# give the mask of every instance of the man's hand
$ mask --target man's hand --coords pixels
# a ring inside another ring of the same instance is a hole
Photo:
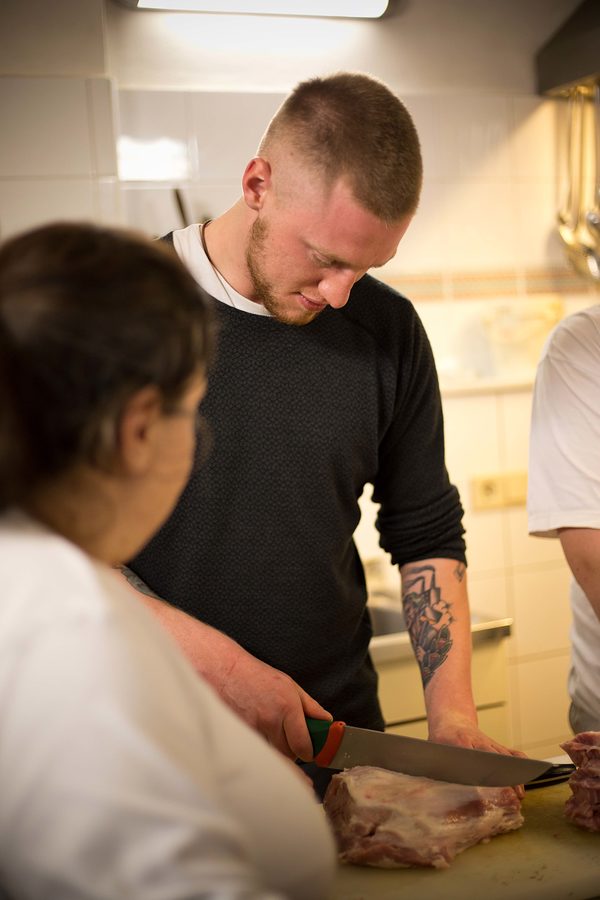
[[[298,757],[306,761],[312,759],[314,754],[304,716],[332,720],[331,715],[286,674],[260,661],[239,647],[232,666],[217,688],[223,699],[246,722],[265,736],[268,742],[286,756],[294,759]]]
[[[197,672],[209,682],[225,702],[248,724],[263,735],[272,746],[291,759],[312,760],[314,753],[304,716],[329,720],[333,717],[289,676],[255,658],[229,637],[157,597],[129,570],[122,571],[130,587],[159,620],[161,624],[174,638]]]
[[[429,721],[429,739],[437,743],[452,744],[464,747],[523,757],[526,755],[520,751],[509,749],[480,730],[476,722],[471,719],[453,713],[449,713],[442,716],[440,720],[433,719]]]
[[[493,752],[525,758],[526,754],[518,750],[508,748],[487,735],[475,724],[470,720],[454,715],[448,715],[439,722],[429,722],[429,740],[440,743]],[[521,784],[513,787],[520,800],[524,798],[524,788]]]

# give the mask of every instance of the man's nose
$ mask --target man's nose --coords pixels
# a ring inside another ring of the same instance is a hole
[[[354,271],[347,269],[336,269],[328,272],[321,280],[319,284],[319,292],[322,298],[333,308],[341,308],[347,303],[351,289],[357,279],[357,275]]]

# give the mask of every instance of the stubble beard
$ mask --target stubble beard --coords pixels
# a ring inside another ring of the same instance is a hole
[[[277,298],[273,285],[264,274],[261,263],[265,255],[265,246],[270,231],[266,221],[256,218],[251,227],[246,252],[246,263],[253,287],[253,298],[262,304],[273,317],[284,324],[299,326],[306,325],[316,317],[319,313],[303,312],[299,307],[295,316],[284,308],[284,303]]]

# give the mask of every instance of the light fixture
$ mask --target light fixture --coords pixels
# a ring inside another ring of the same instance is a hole
[[[213,13],[277,15],[320,17],[369,18],[378,18],[387,10],[388,0],[119,0],[124,4],[135,9],[146,9]]]

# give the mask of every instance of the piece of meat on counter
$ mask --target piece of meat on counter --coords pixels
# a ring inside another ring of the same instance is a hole
[[[585,768],[589,772],[593,772],[600,776],[600,732],[586,731],[576,735],[571,739],[559,745],[570,757],[577,767]]]
[[[567,801],[565,807],[565,816],[574,824],[589,831],[600,832],[600,732],[588,732],[578,733],[574,738],[561,744],[561,748],[567,752],[577,767],[575,771],[569,780],[572,795]]]
[[[457,854],[478,843],[487,841],[495,835],[519,828],[523,823],[519,799],[511,788],[476,787],[446,783],[427,778],[410,776],[375,767],[357,766],[333,776],[324,798],[324,807],[337,838],[340,860],[349,863],[386,868],[421,866],[446,868]]]

